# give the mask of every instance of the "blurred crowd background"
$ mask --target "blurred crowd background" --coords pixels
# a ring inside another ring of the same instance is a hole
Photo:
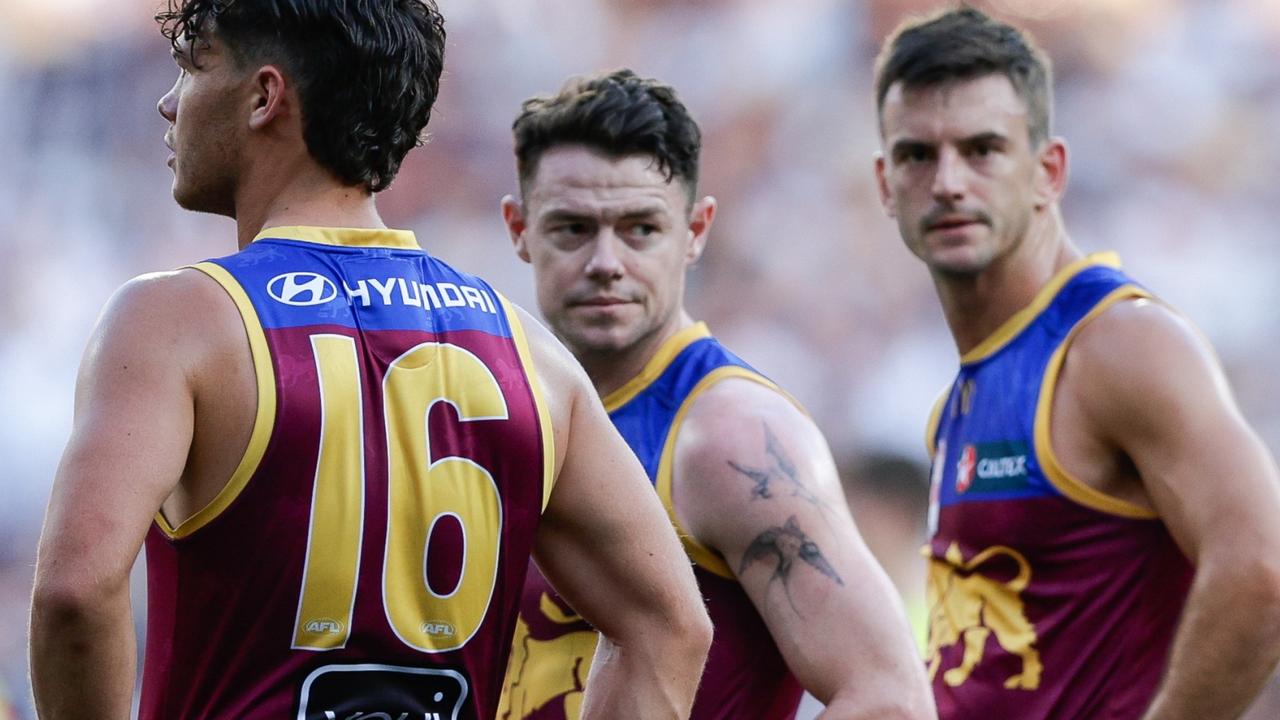
[[[797,395],[820,421],[844,467],[847,491],[863,532],[917,615],[923,616],[923,526],[926,478],[923,427],[930,404],[954,372],[957,358],[929,281],[878,206],[871,159],[878,147],[871,74],[878,43],[905,14],[936,6],[921,0],[440,0],[450,31],[445,74],[427,146],[412,153],[380,205],[387,223],[415,230],[427,250],[491,280],[519,303],[534,307],[529,270],[514,257],[498,212],[499,199],[516,188],[509,127],[522,98],[556,90],[569,75],[625,66],[675,85],[705,131],[702,191],[720,199],[720,211],[706,255],[691,275],[689,305],[727,344]],[[157,100],[174,81],[175,68],[151,18],[160,0],[0,0],[0,482],[0,675],[19,719],[32,717],[26,673],[26,618],[37,537],[59,453],[69,431],[76,366],[97,313],[113,289],[132,276],[235,251],[232,221],[184,212],[173,204]],[[1056,129],[1071,145],[1072,174],[1064,209],[1074,241],[1087,250],[1118,249],[1131,272],[1188,314],[1215,343],[1245,413],[1275,453],[1280,446],[1280,244],[1280,0],[992,0],[972,3],[1031,29],[1055,61],[1057,100]],[[1249,717],[1280,718],[1280,689],[1273,684]]]

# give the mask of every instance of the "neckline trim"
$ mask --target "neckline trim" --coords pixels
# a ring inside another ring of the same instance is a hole
[[[663,343],[638,374],[616,390],[610,393],[601,400],[607,412],[613,412],[634,398],[660,377],[670,364],[684,349],[697,340],[712,336],[705,322],[697,322],[674,334]]]
[[[1106,251],[1091,254],[1072,262],[1057,273],[1040,289],[1030,303],[1017,312],[980,343],[962,356],[960,361],[963,366],[984,360],[997,353],[1013,340],[1043,312],[1067,283],[1079,274],[1090,267],[1101,266],[1117,268],[1121,266],[1120,256],[1116,252]]]
[[[316,226],[278,226],[265,228],[254,238],[254,242],[263,239],[281,239],[302,241],[333,246],[352,247],[376,247],[396,249],[420,249],[413,231],[388,229],[320,227]]]

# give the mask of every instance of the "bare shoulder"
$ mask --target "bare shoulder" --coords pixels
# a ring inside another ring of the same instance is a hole
[[[706,456],[718,457],[761,448],[767,444],[767,438],[791,441],[821,439],[821,433],[808,415],[788,396],[774,387],[746,378],[730,377],[713,384],[692,401],[680,430],[678,440],[688,461],[695,463]]]
[[[1105,426],[1115,423],[1127,424],[1144,417],[1158,417],[1161,412],[1199,398],[1229,402],[1229,392],[1219,363],[1207,340],[1185,317],[1169,306],[1157,301],[1141,299],[1118,303],[1081,327],[1068,350],[1064,367],[1077,391],[1074,398]]]
[[[1133,365],[1161,360],[1165,354],[1173,353],[1175,360],[1214,362],[1213,354],[1206,340],[1187,318],[1170,306],[1160,301],[1141,298],[1115,304],[1081,327],[1070,351],[1073,363],[1080,358],[1087,358],[1092,362],[1122,370]],[[1150,352],[1159,352],[1161,356],[1151,357]]]
[[[136,276],[118,288],[109,301],[102,319],[144,323],[163,320],[167,317],[188,316],[201,309],[199,305],[207,303],[217,305],[219,295],[224,295],[215,281],[203,273],[190,268],[179,270],[156,272]]]
[[[837,475],[826,440],[812,419],[788,396],[773,387],[743,378],[729,378],[716,383],[694,400],[677,434],[673,472],[673,503],[684,527],[698,539],[722,550],[741,534],[742,528],[756,528],[762,521],[774,522],[796,513],[802,517],[812,512],[844,514]]]
[[[90,342],[86,359],[92,361],[102,354],[146,355],[172,363],[193,362],[220,343],[243,336],[243,325],[231,299],[213,279],[193,268],[139,275],[122,285],[107,302]]]

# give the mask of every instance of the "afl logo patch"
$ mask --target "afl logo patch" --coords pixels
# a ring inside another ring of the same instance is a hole
[[[977,454],[975,446],[970,444],[964,447],[956,466],[956,489],[959,493],[963,493],[969,489],[972,484],[977,464]]]
[[[306,632],[320,634],[329,634],[336,635],[342,633],[343,625],[338,621],[326,618],[322,618],[309,621],[304,628]]]
[[[309,272],[292,272],[278,275],[270,280],[267,285],[267,291],[271,297],[281,303],[293,306],[312,306],[328,303],[337,297],[337,289],[333,282],[320,274]]]

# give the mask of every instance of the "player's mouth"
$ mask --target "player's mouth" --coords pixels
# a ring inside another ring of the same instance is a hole
[[[569,305],[573,307],[606,308],[633,303],[632,300],[611,296],[592,296],[590,297],[577,299],[570,301]]]
[[[568,309],[586,311],[586,313],[602,313],[606,315],[611,315],[629,305],[634,305],[636,301],[610,295],[595,295],[588,297],[582,297],[568,302]]]
[[[926,232],[931,232],[940,231],[945,232],[966,229],[975,226],[986,224],[985,220],[981,217],[969,215],[945,215],[926,222],[925,227]]]

